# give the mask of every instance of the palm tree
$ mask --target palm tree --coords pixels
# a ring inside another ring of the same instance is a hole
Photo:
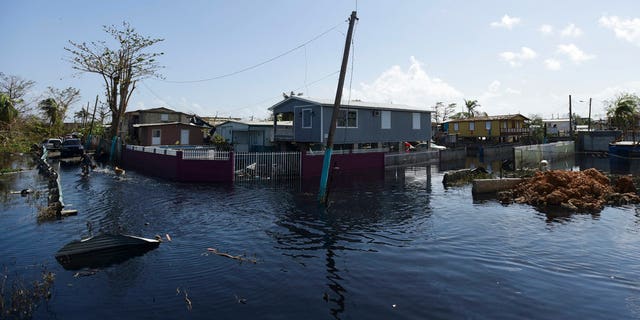
[[[50,129],[50,133],[54,132],[55,128],[59,127],[60,119],[60,111],[57,103],[53,98],[49,98],[41,101],[38,105],[39,109],[44,113],[45,118],[49,120]]]
[[[610,105],[607,111],[607,116],[611,119],[612,123],[622,129],[624,135],[631,125],[633,132],[633,141],[635,141],[635,122],[636,124],[635,116],[640,98],[633,94],[623,93],[616,98]]]
[[[3,123],[9,124],[17,117],[18,111],[14,107],[14,105],[9,96],[5,94],[0,94],[0,122],[5,122]]]
[[[480,106],[477,100],[468,100],[464,99],[465,106],[467,110],[467,116],[468,118],[472,118],[475,117],[476,113],[476,108]]]

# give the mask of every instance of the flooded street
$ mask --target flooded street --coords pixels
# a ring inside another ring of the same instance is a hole
[[[552,218],[527,205],[513,204],[506,207],[495,201],[473,202],[470,186],[446,189],[442,185],[443,174],[437,165],[389,170],[376,177],[335,177],[330,192],[330,205],[327,211],[316,206],[317,183],[261,184],[237,184],[233,185],[176,183],[128,172],[125,179],[116,178],[111,169],[99,169],[83,178],[78,167],[52,165],[59,170],[65,205],[79,214],[59,221],[37,222],[38,208],[46,205],[47,181],[34,170],[0,176],[0,262],[11,276],[18,274],[27,281],[36,279],[43,265],[56,274],[51,300],[36,311],[35,319],[111,319],[115,318],[194,319],[328,319],[495,319],[518,318],[543,319],[619,319],[640,318],[640,215],[635,206],[608,207],[597,215],[583,214]],[[89,236],[89,224],[94,234],[100,230],[119,232],[151,238],[160,234],[165,240],[158,248],[127,261],[78,276],[77,271],[63,269],[53,255],[68,242]],[[213,254],[208,248],[257,260],[255,264]],[[40,191],[25,197],[8,192],[27,188]]]

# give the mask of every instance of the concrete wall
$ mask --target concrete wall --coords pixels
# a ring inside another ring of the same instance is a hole
[[[623,133],[620,131],[612,131],[593,131],[589,132],[585,131],[579,131],[578,134],[576,150],[583,152],[608,152],[608,147],[609,143],[613,141]]]
[[[432,151],[413,152],[409,152],[387,153],[384,158],[385,167],[403,166],[407,166],[412,165],[421,164],[438,161],[439,157],[439,153],[443,151],[432,150]]]
[[[559,142],[544,144],[514,147],[514,159],[515,169],[532,168],[538,168],[540,164],[541,160],[553,161],[570,157],[573,158],[575,153],[575,143],[572,141],[562,141],[564,142]]]

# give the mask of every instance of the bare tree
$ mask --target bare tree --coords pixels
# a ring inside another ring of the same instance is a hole
[[[111,130],[111,136],[116,136],[120,133],[121,120],[126,110],[130,98],[136,87],[137,81],[148,77],[162,77],[157,73],[161,66],[156,62],[156,57],[164,53],[149,53],[144,51],[149,47],[165,39],[145,37],[139,34],[127,22],[123,22],[121,29],[114,25],[110,26],[103,26],[104,31],[115,40],[117,48],[113,49],[104,41],[86,42],[79,43],[70,41],[71,48],[64,47],[71,55],[70,61],[75,69],[80,71],[99,74],[103,79],[106,91],[107,104],[111,112],[112,121]]]
[[[0,71],[0,93],[6,94],[11,101],[15,109],[20,113],[24,113],[28,111],[28,103],[24,102],[24,97],[29,90],[35,85],[35,82],[31,80],[27,80],[15,75],[6,75]]]

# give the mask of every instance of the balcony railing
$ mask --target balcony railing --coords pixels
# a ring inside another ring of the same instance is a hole
[[[276,126],[274,134],[274,139],[277,141],[292,141],[294,136],[293,131],[293,127],[289,126]]]
[[[500,134],[503,135],[529,135],[530,131],[530,129],[528,128],[501,128],[500,130]]]

